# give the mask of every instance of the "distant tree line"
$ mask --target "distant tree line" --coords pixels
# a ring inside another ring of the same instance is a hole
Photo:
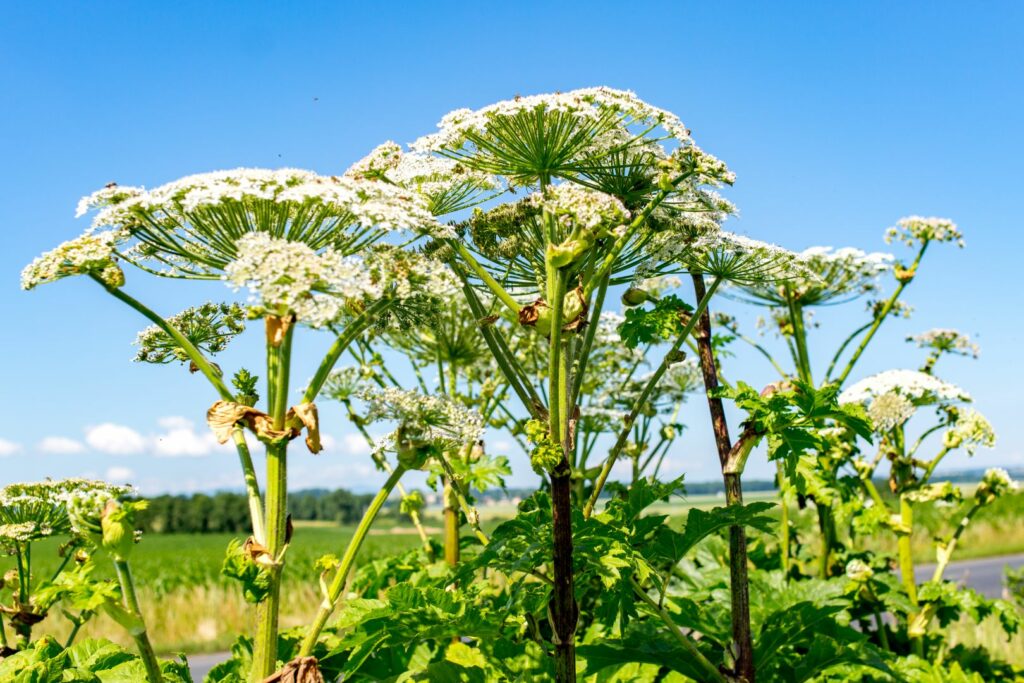
[[[214,494],[162,495],[149,498],[149,508],[142,514],[141,529],[153,533],[213,533],[217,532],[248,533],[250,525],[246,498],[242,493],[220,492]],[[328,521],[346,525],[358,523],[372,499],[372,494],[358,494],[345,490],[312,489],[289,494],[289,508],[294,520]],[[533,489],[491,489],[482,494],[474,491],[474,496],[479,502],[529,497]],[[724,488],[720,481],[688,482],[685,489],[689,495],[712,495],[722,493]],[[947,478],[954,482],[977,482],[981,476],[982,470],[965,470],[948,474]],[[769,480],[744,481],[744,489],[748,492],[774,490],[775,482]],[[398,515],[397,505],[389,504],[383,514]],[[1024,480],[1024,470],[1016,469],[1010,474]],[[884,491],[886,483],[881,481],[877,483]]]
[[[230,492],[219,492],[214,494],[172,495],[162,495],[149,498],[149,506],[142,516],[140,528],[145,532],[160,533],[213,533],[217,532],[246,533],[251,529],[245,494]],[[356,494],[343,489],[333,490],[307,490],[289,494],[289,508],[294,520],[310,520],[335,522],[339,524],[354,524],[358,522],[372,499],[372,494]]]

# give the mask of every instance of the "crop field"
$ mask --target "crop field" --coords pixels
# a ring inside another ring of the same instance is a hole
[[[133,569],[153,636],[163,653],[224,651],[234,640],[236,634],[247,629],[254,618],[254,607],[243,600],[237,584],[221,574],[225,548],[234,535],[217,533],[172,534],[145,534]],[[288,554],[292,569],[287,578],[288,597],[282,608],[282,624],[294,627],[306,622],[321,599],[315,587],[318,573],[314,566],[317,558],[329,553],[339,554],[352,537],[354,527],[320,522],[298,522]],[[979,515],[964,535],[961,559],[1024,552],[1024,528],[1017,521],[1024,512],[1024,493],[1005,497]],[[361,563],[416,547],[420,542],[413,526],[382,519],[363,547]],[[997,625],[987,624],[981,629],[953,624],[958,643],[996,643],[1010,661],[1024,665],[1024,638],[1018,636],[1007,642]],[[652,506],[650,513],[671,515],[673,526],[680,526],[691,506],[706,509],[724,504],[721,495],[698,495]],[[935,561],[930,538],[950,523],[943,515],[934,515],[914,537],[914,556],[922,564]],[[102,615],[85,626],[82,636],[107,638],[126,644],[131,643],[117,624]],[[59,563],[57,542],[42,542],[33,558],[41,575],[53,571]],[[515,514],[515,506],[511,503],[488,506],[482,512],[484,529],[492,529]],[[72,626],[60,618],[48,621],[40,633],[65,638]],[[440,516],[436,510],[425,513],[423,522],[439,541]],[[774,500],[775,492],[758,492],[747,497],[751,500]],[[812,519],[794,509],[793,513],[809,533]],[[14,567],[11,558],[0,558],[0,572]],[[112,571],[100,571],[98,578],[113,579]],[[884,542],[874,543],[879,550],[894,550]]]

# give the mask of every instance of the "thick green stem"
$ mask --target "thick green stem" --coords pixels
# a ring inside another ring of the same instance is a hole
[[[124,607],[143,626],[139,629],[134,629],[131,635],[139,651],[140,657],[144,665],[149,683],[161,683],[163,679],[158,661],[150,641],[145,627],[130,568],[126,560],[115,557],[113,562],[121,588]]]
[[[806,328],[804,324],[804,316],[801,305],[790,297],[786,297],[793,327],[793,336],[796,347],[799,364],[797,369],[799,378],[808,384],[813,384],[812,374],[806,335]]]
[[[699,318],[696,330],[698,352],[716,444],[722,470],[728,505],[742,504],[742,493],[741,482],[742,464],[738,467],[731,443],[722,400],[714,395],[719,385],[717,366],[711,342],[711,324],[709,311],[705,309],[695,316]],[[745,532],[742,526],[730,526],[730,577],[732,632],[736,658],[736,678],[743,683],[755,683],[754,656],[750,618],[749,591],[747,572],[747,553]],[[695,295],[699,301],[707,297],[703,276],[695,273],[692,277]],[[745,444],[740,455],[744,462],[753,444]]]
[[[444,550],[445,560],[448,565],[453,566],[458,565],[460,554],[460,525],[458,503],[450,478],[444,477],[443,489],[444,508],[443,512],[444,522]]]
[[[348,579],[358,553],[374,520],[390,494],[406,470],[400,463],[391,474],[368,507],[347,546],[331,584],[311,627],[303,641],[299,656],[310,656],[322,631],[335,608]]]
[[[903,494],[900,499],[900,518],[902,529],[898,539],[898,550],[901,579],[909,599],[916,607],[918,604],[912,550],[913,510],[909,502]]]
[[[780,537],[780,545],[781,567],[784,578],[788,583],[789,578],[791,553],[789,495],[789,484],[781,461],[776,464],[781,506]]]
[[[710,300],[722,281],[717,278],[700,299],[697,307],[678,338],[650,378],[626,418],[624,426],[609,453],[595,482],[594,488],[583,510],[584,517],[591,517],[600,494],[618,457],[628,441],[630,432],[636,419],[650,395],[671,364],[676,353],[689,337],[698,321],[705,313]]]
[[[278,623],[280,604],[280,589],[288,524],[287,505],[287,439],[268,443],[266,450],[266,549],[273,561],[269,570],[270,584],[266,598],[259,604],[257,612],[257,628],[253,657],[251,680],[255,683],[263,680],[275,672],[277,659]],[[284,430],[287,411],[292,339],[295,326],[289,325],[277,347],[269,334],[267,342],[268,364],[268,403],[271,409],[270,415],[275,430]]]
[[[830,577],[832,569],[832,561],[836,535],[835,522],[831,507],[815,499],[815,504],[818,518],[820,546],[819,558],[819,575],[823,580]]]

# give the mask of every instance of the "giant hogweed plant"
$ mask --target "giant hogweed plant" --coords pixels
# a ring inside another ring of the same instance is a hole
[[[550,495],[550,639],[557,679],[574,681],[576,632],[579,620],[574,559],[574,514],[590,519],[610,474],[652,392],[706,316],[707,304],[723,283],[778,282],[794,275],[799,259],[782,249],[723,232],[718,224],[732,209],[714,190],[734,180],[724,164],[699,149],[677,117],[641,101],[630,93],[597,88],[500,102],[476,111],[456,110],[441,120],[438,132],[419,139],[407,153],[391,142],[379,148],[358,167],[360,177],[431,193],[438,178],[481,173],[498,180],[487,187],[468,179],[457,193],[447,190],[431,198],[432,211],[439,216],[475,206],[469,218],[453,217],[453,235],[434,239],[430,250],[449,263],[462,280],[465,294],[486,344],[510,388],[530,418],[526,426],[534,467],[545,474]],[[642,287],[632,292],[633,304],[644,304],[621,329],[620,342],[629,346],[665,341],[669,348],[627,408],[613,445],[583,495],[574,502],[574,478],[579,476],[580,403],[600,318],[609,290],[646,277],[684,272],[695,280],[695,302],[692,306],[677,297],[644,297]],[[736,576],[735,677],[753,680],[753,657],[746,603],[744,538],[737,532],[732,555]],[[732,463],[730,504],[740,504],[739,469]],[[526,196],[498,204],[497,189]],[[706,354],[700,354],[708,383],[715,373]],[[546,360],[540,373],[529,362],[538,354]],[[512,325],[494,324],[507,315]]]
[[[82,212],[98,207],[95,229],[36,260],[24,273],[24,286],[85,274],[155,324],[140,335],[138,361],[183,364],[207,379],[221,399],[208,411],[211,428],[238,450],[249,498],[254,536],[230,549],[224,572],[241,580],[246,596],[259,605],[255,637],[239,639],[232,660],[215,669],[207,680],[236,683],[246,680],[576,680],[578,664],[587,680],[797,681],[871,679],[941,680],[942,657],[894,662],[885,653],[902,652],[898,637],[927,644],[927,625],[965,611],[976,617],[999,608],[974,596],[958,602],[946,583],[921,588],[917,602],[899,601],[879,563],[849,563],[844,578],[791,580],[791,570],[767,572],[765,544],[748,545],[746,529],[773,532],[768,503],[742,503],[742,473],[755,446],[764,441],[786,484],[817,497],[806,485],[839,466],[817,462],[837,452],[852,463],[858,436],[891,454],[902,435],[873,428],[870,406],[839,400],[840,387],[882,321],[895,312],[928,242],[959,239],[948,223],[917,218],[903,226],[920,249],[913,266],[894,268],[900,285],[844,347],[860,342],[837,381],[815,385],[809,371],[788,373],[763,391],[723,379],[721,346],[727,339],[711,329],[711,300],[724,287],[783,298],[785,306],[770,304],[784,326],[793,292],[816,292],[819,303],[856,290],[889,266],[885,258],[868,257],[862,270],[823,266],[820,252],[797,255],[720,229],[732,206],[715,192],[733,178],[722,163],[701,151],[675,116],[619,91],[598,88],[504,101],[477,111],[457,110],[407,152],[389,142],[337,178],[296,171],[240,171],[191,177],[151,191],[110,186],[83,201]],[[287,443],[304,434],[310,451],[318,450],[319,421],[314,401],[324,394],[341,402],[372,446],[373,461],[388,475],[342,556],[320,560],[322,599],[311,627],[277,633],[276,612],[289,532],[286,510]],[[681,480],[658,481],[659,462],[680,440],[679,405],[694,387],[704,390],[727,493],[725,508],[691,510],[681,530],[650,506],[683,491]],[[472,506],[471,487],[498,484],[506,466],[481,448],[484,426],[511,431],[544,479],[542,490],[522,503],[516,517],[485,533]],[[224,280],[253,292],[249,305],[205,304],[164,319],[125,292],[124,262],[156,276]],[[395,488],[424,542],[421,549],[357,567],[357,555],[370,526]],[[267,359],[266,409],[261,411],[257,377],[241,368],[229,382],[210,358],[244,327],[244,318],[265,320]],[[294,330],[300,325],[331,332],[336,340],[295,407],[287,399]],[[405,471],[423,469],[441,483],[446,503],[445,562],[440,562],[419,517],[419,499],[400,484]],[[923,371],[931,373],[940,352],[966,352],[961,342],[938,334],[921,341],[933,351]],[[266,445],[266,495],[260,491],[245,431]],[[66,663],[82,655],[46,642],[20,654]],[[403,386],[384,360],[396,351],[408,358],[416,386]],[[805,319],[799,316],[802,343],[787,334],[797,368],[808,357]],[[994,473],[976,494],[979,505],[1007,487]],[[745,416],[734,435],[726,423],[724,401],[733,401]],[[619,460],[629,464],[628,486],[609,481]],[[896,613],[902,632],[881,627],[879,610]],[[621,317],[607,310],[608,295],[622,291]],[[333,370],[346,350],[359,362],[356,368]],[[381,439],[371,435],[377,420],[396,427]],[[471,526],[471,542],[459,538],[463,519]],[[425,250],[408,250],[414,239],[426,235]],[[934,655],[935,648],[912,644],[905,649]],[[908,497],[933,489],[911,484]],[[921,468],[906,452],[893,458]]]
[[[793,278],[778,284],[753,283],[730,290],[727,295],[769,309],[769,323],[783,340],[788,359],[779,359],[762,343],[742,333],[735,319],[725,317],[720,321],[731,337],[749,344],[767,359],[783,379],[797,379],[823,387],[830,384],[843,386],[887,319],[898,316],[909,317],[911,309],[901,298],[918,273],[926,252],[931,245],[953,242],[963,246],[962,236],[956,225],[947,219],[913,216],[902,219],[886,233],[886,242],[899,241],[913,250],[910,262],[905,262],[885,253],[868,253],[852,248],[811,247],[801,254],[811,278]],[[836,496],[838,473],[845,461],[841,450],[820,452],[808,463],[813,463],[814,477],[809,470],[795,483],[779,468],[779,478],[783,515],[780,545],[784,572],[790,570],[793,551],[790,541],[789,511],[800,496],[814,500],[822,547],[818,555],[820,576],[828,577],[837,570],[836,554],[838,550],[836,506],[840,502]],[[816,308],[850,303],[867,295],[878,295],[867,306],[867,319],[855,328],[834,351],[825,373],[816,372],[812,362],[812,313]],[[880,278],[891,275],[896,285],[886,297],[881,295]]]
[[[150,321],[153,327],[141,333],[139,359],[152,362],[183,361],[209,382],[217,398],[206,416],[219,441],[233,442],[239,454],[254,532],[244,548],[250,566],[239,573],[259,576],[258,615],[251,679],[260,682],[276,670],[281,575],[290,534],[287,510],[287,466],[289,443],[303,433],[309,451],[320,452],[317,398],[337,360],[368,327],[386,316],[396,319],[414,318],[429,302],[451,291],[454,281],[443,265],[385,239],[403,233],[405,242],[427,233],[439,237],[450,233],[435,222],[421,195],[390,185],[349,177],[320,176],[306,171],[242,169],[187,177],[150,190],[111,184],[81,201],[79,215],[96,210],[91,229],[38,258],[23,271],[22,284],[27,289],[73,275],[85,276]],[[208,304],[173,316],[162,316],[128,293],[123,265],[131,265],[144,274],[181,280],[221,280],[252,293],[245,314],[265,325],[266,373],[264,409],[258,407],[257,378],[243,367],[230,381],[210,357],[242,328],[237,309]],[[335,338],[297,404],[290,406],[291,366],[296,329],[328,330]],[[247,430],[266,448],[265,494],[261,492],[246,436]]]
[[[860,587],[854,611],[868,618],[874,643],[888,651],[929,657],[941,667],[945,645],[928,637],[928,627],[940,613],[943,626],[962,613],[975,620],[997,613],[1008,633],[1016,631],[1016,620],[1003,603],[990,601],[964,588],[960,592],[942,578],[961,536],[979,510],[1016,485],[1000,470],[989,470],[973,496],[966,496],[950,482],[934,481],[935,470],[948,454],[959,449],[972,456],[978,448],[994,446],[995,433],[982,414],[964,405],[971,400],[967,392],[934,376],[936,365],[944,355],[978,357],[978,347],[967,336],[950,329],[935,329],[907,338],[928,353],[919,370],[891,370],[855,383],[840,394],[838,403],[859,410],[871,426],[872,438],[860,431],[873,453],[863,450],[856,430],[832,417],[818,420],[813,447],[799,460],[778,463],[784,514],[780,548],[783,576],[801,576],[801,557],[815,562],[822,578],[834,574],[837,566],[846,566],[845,576]],[[800,384],[812,381],[806,307],[845,302],[878,289],[877,277],[892,272],[897,286],[887,298],[869,304],[870,319],[854,331],[836,351],[822,381],[822,390],[838,391],[888,315],[910,315],[899,297],[916,273],[926,248],[933,242],[962,242],[958,228],[946,219],[905,218],[887,233],[887,240],[897,239],[917,249],[912,266],[904,266],[886,254],[865,254],[857,250],[813,248],[804,252],[808,268],[819,275],[819,281],[809,284],[793,279],[776,288],[744,287],[736,296],[766,303],[791,355],[794,370],[787,372],[761,343],[743,336],[733,318],[721,320],[733,339],[742,338],[769,359],[786,381]],[[938,505],[955,510],[957,523],[948,532],[935,538],[936,564],[931,580],[917,586],[911,549],[915,508]],[[798,544],[792,544],[787,513],[797,493],[815,501],[822,544],[817,554],[801,555]],[[858,546],[866,537],[886,532],[896,539],[899,582],[888,571],[888,560]],[[931,424],[908,431],[907,422],[924,407],[935,408],[937,419]],[[883,465],[888,467],[886,492],[878,489]],[[856,342],[856,348],[838,373],[845,351]],[[881,617],[887,612],[897,617],[895,629]]]

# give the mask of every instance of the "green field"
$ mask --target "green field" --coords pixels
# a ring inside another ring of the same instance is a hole
[[[253,607],[244,602],[236,584],[219,573],[230,534],[146,534],[130,559],[155,644],[164,652],[183,651],[196,652],[225,649],[232,641],[235,633],[250,631]],[[314,561],[325,553],[342,554],[354,527],[299,522],[288,550],[282,622],[286,627],[307,624],[321,601]],[[1018,523],[1024,513],[1024,492],[1001,499],[980,514],[964,534],[956,559],[1024,551],[1024,525]],[[402,525],[391,518],[381,518],[360,552],[360,565],[371,559],[417,546],[421,541],[411,526]],[[932,535],[938,534],[958,520],[947,515],[921,515],[922,530],[914,536],[914,552],[920,562],[933,561]],[[651,507],[657,514],[669,514],[681,525],[689,507],[713,507],[723,502],[717,496],[696,496]],[[38,544],[33,555],[33,574],[38,577],[52,574],[59,561],[56,542]],[[83,631],[84,636],[102,636],[125,642],[122,630],[104,617],[97,617]],[[489,505],[481,510],[485,529],[491,529],[515,512],[514,504]],[[41,626],[39,633],[51,633],[62,638],[71,628],[60,615],[54,615]],[[433,509],[424,518],[425,525],[439,541],[441,521]],[[809,528],[812,523],[811,510],[794,511],[793,517]],[[772,492],[749,495],[747,500],[774,500]],[[112,576],[109,564],[100,560],[98,576]],[[13,558],[0,557],[0,570],[13,568]],[[879,541],[878,549],[888,549]]]

